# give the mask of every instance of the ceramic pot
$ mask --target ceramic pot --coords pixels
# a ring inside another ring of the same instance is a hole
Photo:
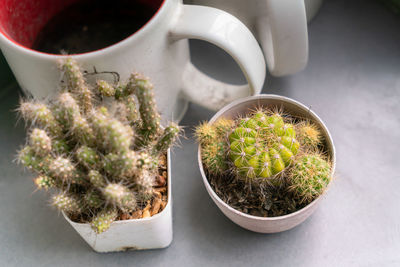
[[[199,145],[198,156],[198,162],[203,181],[207,191],[214,202],[223,213],[231,220],[235,223],[244,228],[255,232],[264,233],[274,233],[288,230],[298,225],[307,219],[315,210],[318,206],[325,193],[320,196],[305,207],[293,213],[287,215],[275,217],[263,217],[253,216],[239,211],[231,207],[220,199],[210,185],[205,174],[201,158],[201,148]],[[336,163],[336,156],[334,144],[329,131],[322,120],[314,112],[304,105],[292,99],[275,95],[257,95],[259,96],[248,97],[234,102],[226,106],[216,113],[210,121],[211,124],[221,117],[230,118],[236,118],[241,115],[248,114],[253,107],[275,107],[283,108],[284,112],[291,114],[291,115],[308,119],[315,123],[320,129],[325,139],[325,145],[330,158],[332,162],[332,169],[331,174],[334,174]]]
[[[72,221],[63,213],[64,217],[67,221],[90,246],[97,252],[111,252],[131,250],[139,250],[163,248],[168,247],[172,241],[172,216],[171,175],[170,152],[168,149],[167,158],[168,177],[167,188],[168,202],[163,211],[149,218],[127,220],[117,221],[113,222],[108,230],[100,234],[96,234],[88,223],[77,223]]]
[[[315,17],[322,5],[323,1],[324,0],[304,0],[305,4],[307,19],[308,22],[310,23],[311,20]]]

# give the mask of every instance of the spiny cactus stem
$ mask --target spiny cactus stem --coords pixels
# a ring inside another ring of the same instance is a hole
[[[32,132],[29,139],[30,144],[36,155],[43,157],[49,154],[52,148],[52,143],[50,138],[44,130],[39,129],[35,128]]]
[[[153,87],[149,80],[140,74],[135,73],[131,75],[129,82],[127,86],[127,90],[133,91],[138,99],[139,103],[139,110],[142,122],[142,126],[139,132],[141,136],[140,140],[138,139],[139,143],[135,145],[146,147],[157,138],[161,130],[160,125],[160,116],[156,108],[153,92]]]
[[[114,184],[109,184],[104,188],[103,193],[103,194],[108,201],[113,204],[120,208],[123,212],[129,212],[135,209],[136,209],[136,199],[133,193],[126,187],[120,184],[118,184],[112,183]]]
[[[100,208],[105,205],[105,200],[103,199],[101,194],[96,190],[89,190],[84,196],[83,198],[87,206],[92,209],[96,209]]]
[[[93,96],[91,91],[88,87],[83,76],[82,72],[79,67],[76,61],[71,58],[67,58],[61,63],[60,67],[64,72],[68,83],[69,89],[72,93],[76,94],[83,112],[85,113],[89,112],[92,108],[92,100]]]
[[[99,189],[100,189],[106,186],[107,182],[106,180],[100,172],[96,170],[90,170],[88,176],[89,180],[93,186]]]
[[[133,96],[128,96],[123,99],[123,102],[126,108],[126,117],[129,122],[130,122],[131,126],[140,126],[139,119],[140,116],[136,106],[136,104],[135,100]]]
[[[100,93],[102,95],[107,97],[111,97],[115,95],[116,91],[116,89],[106,81],[102,80],[98,80],[96,83],[97,85],[97,89]]]
[[[152,155],[156,156],[165,153],[167,150],[174,142],[178,136],[181,129],[180,128],[177,124],[173,123],[172,123],[167,127],[165,128],[163,133],[161,137],[157,142],[153,148],[152,153]]]
[[[53,195],[51,204],[61,211],[72,214],[77,214],[81,212],[81,204],[77,198],[68,194],[64,192]]]
[[[66,158],[64,158],[60,156],[53,160],[51,162],[49,166],[49,170],[51,174],[59,179],[64,182],[73,183],[80,183],[81,181],[81,175],[74,165],[73,164],[70,159]]]
[[[76,156],[79,162],[89,169],[96,169],[100,167],[100,157],[95,150],[89,147],[84,145],[85,146],[81,146],[76,152]]]
[[[206,145],[211,143],[215,141],[218,137],[216,130],[214,126],[207,122],[204,122],[202,123],[196,127],[195,132],[196,137],[198,141],[201,145]]]
[[[55,118],[52,112],[45,104],[26,101],[21,103],[19,109],[22,116],[26,121],[41,128],[48,130],[51,135],[55,137],[62,137],[62,129]]]
[[[38,189],[43,189],[47,190],[56,186],[56,183],[54,179],[48,176],[45,175],[39,176],[33,180]]]
[[[98,234],[100,234],[104,232],[108,229],[110,228],[112,222],[117,218],[118,214],[118,213],[117,209],[113,208],[109,208],[102,211],[101,211],[92,219],[91,224],[93,230]]]

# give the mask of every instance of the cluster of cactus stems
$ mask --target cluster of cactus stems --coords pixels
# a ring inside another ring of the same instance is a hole
[[[19,162],[39,175],[34,181],[38,189],[52,190],[51,204],[72,217],[90,222],[94,230],[98,233],[105,232],[121,213],[133,212],[141,205],[154,197],[154,186],[160,164],[160,159],[165,156],[167,150],[174,143],[180,132],[180,127],[173,122],[163,129],[160,125],[160,116],[156,108],[152,85],[147,78],[137,73],[133,73],[126,84],[113,85],[103,80],[97,81],[96,85],[88,85],[77,63],[69,58],[62,61],[59,66],[64,81],[63,88],[54,100],[43,102],[28,99],[20,104],[19,111],[27,123],[29,135],[27,145],[18,152]]]
[[[206,122],[196,127],[196,135],[201,147],[201,155],[203,164],[209,175],[218,176],[234,176],[237,181],[247,182],[259,189],[264,188],[270,191],[285,189],[290,192],[301,202],[309,202],[322,194],[329,183],[331,178],[331,165],[328,158],[323,154],[323,139],[319,128],[311,122],[303,120],[297,120],[276,110],[266,109],[258,109],[247,116],[238,118],[234,120],[222,118],[211,124]]]

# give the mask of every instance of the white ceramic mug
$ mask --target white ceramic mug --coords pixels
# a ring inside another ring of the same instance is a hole
[[[154,85],[158,107],[164,119],[180,120],[185,112],[188,100],[192,101],[211,109],[218,109],[235,99],[250,95],[258,94],[261,90],[265,79],[265,63],[261,49],[252,34],[242,22],[226,12],[209,7],[183,5],[182,0],[138,0],[158,7],[156,14],[138,31],[122,41],[103,49],[86,53],[70,55],[79,62],[84,70],[91,72],[94,66],[98,72],[111,71],[117,72],[122,80],[127,79],[132,71],[138,71],[149,77]],[[56,66],[57,60],[66,56],[43,53],[29,49],[41,28],[59,11],[78,0],[53,1],[49,0],[0,0],[0,47],[22,89],[37,98],[51,97],[59,86],[60,76]],[[247,86],[235,86],[216,81],[197,70],[190,61],[188,38],[195,38],[208,41],[222,48],[236,60],[248,81]]]
[[[280,76],[292,74],[301,70],[305,67],[308,61],[308,36],[307,25],[308,13],[306,16],[306,8],[311,18],[316,12],[322,0],[228,0],[186,0],[188,3],[209,6],[224,10],[237,17],[245,24],[246,24],[256,37],[262,46],[270,73],[275,76]]]

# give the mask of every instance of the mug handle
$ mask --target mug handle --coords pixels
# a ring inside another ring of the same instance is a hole
[[[308,61],[308,38],[307,21],[304,0],[299,0],[295,1],[291,0],[264,0],[263,7],[265,11],[262,15],[257,18],[255,24],[261,45],[263,47],[269,71],[274,76],[282,76],[292,74],[301,70],[305,67]]]
[[[232,101],[246,96],[258,94],[261,92],[264,83],[266,72],[266,64],[261,49],[256,40],[248,28],[235,17],[221,10],[209,7],[193,5],[183,5],[180,15],[176,22],[172,27],[170,31],[171,36],[174,41],[190,38],[204,40],[209,42],[221,48],[231,55],[238,64],[243,72],[248,82],[248,85],[240,86],[228,84],[214,79],[204,74],[189,62],[183,73],[182,82],[184,96],[189,100],[195,103],[212,110],[217,110],[221,108]]]

